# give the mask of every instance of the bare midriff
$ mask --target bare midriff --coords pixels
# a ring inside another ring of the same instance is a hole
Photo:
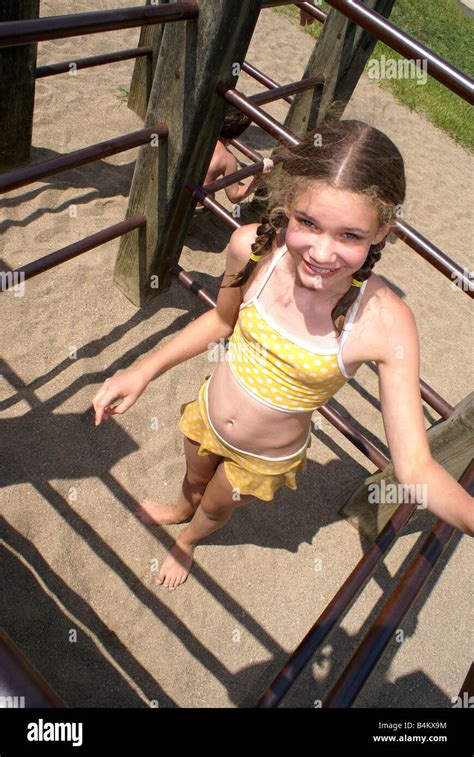
[[[264,405],[252,397],[240,385],[234,376],[226,359],[218,363],[211,377],[208,388],[208,410],[211,422],[218,434],[232,445],[250,453],[274,457],[290,455],[302,448],[307,438],[313,411],[293,413],[283,412]]]

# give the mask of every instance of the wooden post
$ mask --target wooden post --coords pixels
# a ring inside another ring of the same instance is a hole
[[[471,460],[474,441],[474,391],[456,406],[452,415],[446,420],[440,420],[427,430],[427,436],[433,458],[447,470],[457,481]],[[386,494],[395,493],[395,488],[387,488],[391,485],[398,483],[393,473],[393,467],[391,463],[383,472],[368,477],[338,512],[371,541],[375,539],[398,507],[398,503],[386,502],[380,503],[374,502],[370,492],[382,491],[381,484],[384,480],[384,489]],[[424,509],[418,507],[413,514],[412,519],[417,517]],[[376,488],[368,489],[370,484],[376,484]]]
[[[6,171],[29,161],[31,148],[35,91],[37,43],[30,45],[0,48],[0,172]],[[40,0],[0,0],[0,22],[38,18]]]
[[[189,181],[202,185],[223,123],[226,107],[225,101],[215,91],[219,81],[234,87],[260,12],[260,3],[253,0],[199,0],[199,19],[167,24],[163,31],[159,56],[145,121],[146,128],[158,122],[167,123],[170,132],[168,139],[155,140],[140,149],[132,182],[127,217],[142,211],[148,219],[144,240],[134,231],[121,238],[114,274],[114,283],[137,307],[171,287],[172,275],[166,264],[167,257],[177,262],[196,201],[186,188]]]
[[[307,132],[313,130],[324,121],[330,106],[335,100],[342,101],[344,105],[331,109],[334,116],[340,118],[364,70],[365,65],[377,43],[377,38],[351,21],[334,9],[330,9],[321,33],[315,45],[302,78],[310,77],[320,74],[326,76],[324,87],[296,95],[285,121],[285,127],[302,139]],[[390,16],[395,0],[366,0],[365,5],[387,18]]]
[[[146,46],[152,48],[152,57],[147,56],[136,59],[132,76],[129,96],[128,101],[128,107],[144,120],[146,115],[150,92],[154,74],[156,68],[162,36],[163,29],[163,25],[157,24],[146,26],[141,28],[139,43],[139,47]],[[172,0],[146,0],[146,5],[162,5],[170,2]]]

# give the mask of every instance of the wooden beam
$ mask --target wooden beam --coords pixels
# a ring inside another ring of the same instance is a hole
[[[158,59],[162,36],[164,27],[160,24],[142,27],[139,40],[139,47],[146,46],[152,48],[152,57],[148,56],[136,59],[131,81],[130,91],[128,101],[128,107],[144,120],[146,115],[152,82]],[[170,0],[146,0],[146,5],[160,5],[172,2]]]
[[[433,458],[447,470],[457,481],[471,460],[474,441],[474,391],[458,404],[449,418],[437,422],[427,430],[427,436]],[[343,505],[339,512],[345,518],[367,538],[372,542],[377,536],[391,517],[398,506],[398,503],[386,502],[376,503],[371,495],[374,491],[385,491],[386,494],[395,493],[395,489],[387,487],[398,483],[393,472],[393,465],[389,464],[383,473],[375,474],[365,479],[348,501]],[[411,519],[417,518],[424,508],[417,508]],[[376,487],[367,488],[375,483]]]
[[[308,78],[322,73],[325,77],[325,84],[311,92],[302,93],[296,96],[285,121],[285,127],[302,139],[308,131],[313,131],[325,118],[332,103],[337,100],[342,101],[343,106],[331,109],[335,116],[340,118],[364,70],[366,64],[375,47],[377,40],[373,35],[359,27],[336,10],[330,9],[320,35],[315,45],[302,78]],[[387,18],[390,16],[395,0],[366,0],[365,5]]]
[[[189,182],[202,185],[224,121],[226,103],[215,91],[219,81],[234,87],[260,12],[260,4],[254,0],[199,0],[199,18],[177,24],[168,24],[163,31],[159,56],[144,126],[151,126],[158,119],[169,126],[169,137],[141,148],[137,160],[131,189],[127,216],[145,213],[147,220],[145,245],[141,247],[138,232],[131,232],[121,239],[114,275],[114,283],[135,305],[141,306],[170,287],[173,278],[165,259],[178,262],[186,232],[196,201],[186,188]]]
[[[4,172],[24,164],[30,159],[34,108],[37,48],[37,43],[30,45],[0,48],[0,172]],[[39,0],[2,0],[0,4],[0,22],[39,18]]]

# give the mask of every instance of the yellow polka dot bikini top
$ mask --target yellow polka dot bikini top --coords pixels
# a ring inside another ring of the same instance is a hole
[[[239,316],[229,342],[226,357],[233,375],[239,384],[255,399],[266,405],[284,412],[305,412],[314,410],[326,402],[354,375],[348,374],[342,362],[341,351],[345,340],[352,326],[368,280],[361,286],[356,300],[347,313],[342,333],[338,340],[338,350],[323,348],[312,350],[305,346],[296,338],[290,335],[265,312],[258,298],[275,267],[288,249],[284,246],[275,256],[255,295],[249,300],[242,303],[239,310]]]

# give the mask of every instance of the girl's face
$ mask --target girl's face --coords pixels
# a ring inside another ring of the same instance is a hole
[[[365,196],[346,191],[334,189],[328,185],[314,187],[298,196],[290,213],[285,242],[294,264],[297,285],[310,290],[320,289],[329,293],[343,294],[350,285],[352,276],[363,265],[371,245],[379,242],[388,234],[389,226],[379,229],[377,209]]]

